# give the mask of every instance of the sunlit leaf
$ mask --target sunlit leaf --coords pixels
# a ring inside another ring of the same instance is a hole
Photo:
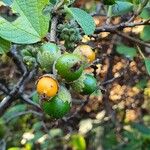
[[[68,8],[66,5],[65,9],[67,13],[68,12],[78,23],[82,28],[85,34],[88,35],[93,34],[95,30],[95,24],[94,19],[90,16],[92,15],[90,15],[83,10],[82,10],[78,8],[73,8],[75,7]]]
[[[49,0],[14,0],[13,4],[12,5],[12,10],[16,12],[19,16],[15,21],[11,22],[8,21],[2,17],[0,17],[0,36],[5,39],[12,42],[16,43],[27,44],[31,43],[35,43],[41,40],[46,35],[48,31],[49,23],[50,18],[49,15],[45,15],[43,14],[43,10],[47,4],[48,4]]]

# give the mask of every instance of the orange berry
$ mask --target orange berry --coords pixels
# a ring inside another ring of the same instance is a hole
[[[95,53],[89,45],[81,45],[77,47],[74,52],[75,53],[79,55],[80,55],[84,56],[85,60],[86,58],[89,63],[90,63],[94,61],[96,57]]]
[[[52,97],[56,95],[58,91],[59,88],[57,80],[56,81],[53,77],[49,76],[42,76],[38,81],[36,86],[37,88],[37,92],[42,95],[49,97]]]

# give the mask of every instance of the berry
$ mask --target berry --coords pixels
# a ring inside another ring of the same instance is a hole
[[[59,58],[58,59],[56,62],[55,67],[56,70],[59,75],[68,82],[70,82],[78,79],[81,75],[83,71],[83,65],[81,60],[79,56],[75,54],[71,54],[67,53],[63,55]]]
[[[49,100],[47,101],[43,101],[42,103],[42,107],[43,111],[49,115],[54,118],[61,118],[68,113],[71,107],[71,97],[70,93],[65,87],[61,86],[59,91],[58,94]]]
[[[81,45],[79,46],[75,49],[73,53],[83,56],[83,59],[87,60],[85,61],[90,63],[94,61],[96,56],[95,57],[95,53],[90,46],[86,45]]]
[[[46,43],[42,45],[40,49],[42,51],[39,51],[37,57],[38,61],[41,66],[42,69],[49,72],[50,71],[51,71],[55,60],[59,57],[61,56],[61,52],[57,45],[53,43]]]
[[[36,84],[37,91],[41,96],[48,97],[52,97],[56,95],[58,91],[59,88],[57,80],[52,77],[53,76],[47,75],[43,75],[45,76],[40,77],[38,81],[37,82],[37,86]]]
[[[86,95],[91,94],[96,90],[97,86],[97,82],[96,80],[92,75],[83,73],[81,77],[77,80],[71,84],[71,85],[73,89],[74,90],[79,93]]]

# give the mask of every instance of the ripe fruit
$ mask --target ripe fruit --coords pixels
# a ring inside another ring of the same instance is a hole
[[[84,58],[86,62],[88,61],[90,63],[94,61],[96,56],[95,57],[95,53],[90,46],[86,45],[81,45],[77,47],[74,51],[74,53],[79,55],[83,56],[83,60]]]
[[[83,65],[81,60],[79,56],[75,54],[71,54],[67,53],[68,54],[65,54],[58,58],[55,65],[55,68],[58,74],[64,79],[69,82],[76,80],[80,77],[83,71]]]
[[[78,92],[82,94],[86,94],[85,95],[91,94],[96,90],[97,86],[97,82],[96,80],[92,75],[83,73],[82,75],[77,81],[73,82],[71,86],[72,86],[73,90],[76,90],[74,91]]]
[[[69,92],[65,87],[61,86],[60,89],[60,90],[56,96],[55,96],[51,99],[47,101],[43,101],[42,103],[42,107],[43,111],[49,115],[54,118],[61,118],[66,114],[68,113],[71,107],[71,96]]]
[[[45,75],[40,78],[39,79],[37,82],[36,88],[37,86],[37,92],[41,95],[45,97],[52,97],[56,95],[58,91],[59,88],[57,80],[52,77],[53,76],[47,75]]]
[[[42,45],[39,52],[38,53],[37,57],[38,61],[41,66],[43,70],[47,71],[51,71],[52,69],[53,64],[55,60],[59,57],[60,57],[61,53],[61,52],[57,45],[53,43],[46,43]]]

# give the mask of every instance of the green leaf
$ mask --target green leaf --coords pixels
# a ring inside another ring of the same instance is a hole
[[[4,3],[8,5],[11,5],[13,1],[14,0],[3,0]]]
[[[144,60],[146,68],[147,71],[150,76],[150,58],[145,58]]]
[[[116,4],[112,6],[112,16],[117,16],[125,14],[133,10],[133,4],[129,2],[116,1]]]
[[[35,91],[32,96],[33,103],[34,102],[39,104],[39,96],[37,92]]]
[[[66,6],[65,5],[65,10],[75,19],[82,28],[84,32],[86,35],[90,35],[94,33],[95,29],[95,23],[93,18],[87,13],[85,11],[78,8],[74,8],[74,7],[69,8]]]
[[[122,44],[118,45],[117,46],[116,51],[120,54],[121,54],[127,57],[128,58],[134,59],[132,58],[135,57],[137,54],[137,52],[135,48],[126,46]]]
[[[145,19],[149,19],[150,17],[150,8],[144,8],[141,14],[140,15],[141,18]]]
[[[142,90],[143,89],[146,87],[148,80],[145,78],[141,79],[136,85],[136,87]]]
[[[75,134],[71,136],[71,138],[70,145],[74,148],[72,149],[79,150],[86,150],[86,142],[83,136],[78,134]]]
[[[27,109],[27,105],[23,104],[20,104],[16,105],[8,109],[9,110],[5,112],[3,116],[3,118],[4,120],[10,118],[17,113],[24,111]]]
[[[149,138],[150,138],[150,128],[149,128],[142,124],[137,123],[133,123],[132,126],[132,128],[136,129],[136,130],[142,134],[142,136]]]
[[[4,54],[8,52],[9,52],[11,44],[10,43],[10,42],[5,40],[0,37],[0,54]]]
[[[10,147],[12,148],[8,148],[8,150],[21,150],[21,148],[17,147]]]
[[[147,42],[150,41],[150,26],[149,25],[145,25],[142,32],[141,31],[140,37],[142,40]]]
[[[49,21],[50,17],[49,15],[45,15],[43,14],[43,10],[47,4],[48,4],[49,0],[14,0],[13,4],[12,5],[12,10],[16,12],[18,15],[19,16],[15,21],[11,22],[8,21],[2,17],[0,17],[0,37],[1,37],[7,40],[11,41],[15,43],[27,44],[31,43],[35,43],[41,40],[47,34],[49,25]]]

